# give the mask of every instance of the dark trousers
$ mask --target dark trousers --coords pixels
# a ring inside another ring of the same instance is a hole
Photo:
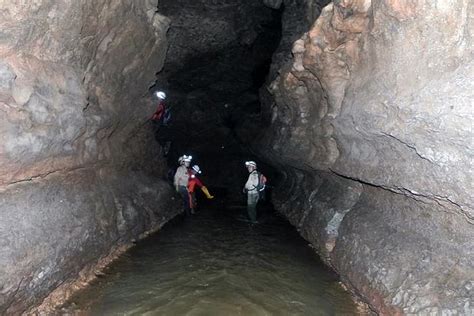
[[[187,188],[184,186],[179,186],[178,189],[178,191],[182,198],[183,204],[184,209],[187,215],[191,214],[190,213],[190,207],[189,196]]]
[[[194,192],[189,192],[188,197],[189,198],[190,210],[191,214],[195,214],[196,209],[197,205],[197,202],[196,197]]]

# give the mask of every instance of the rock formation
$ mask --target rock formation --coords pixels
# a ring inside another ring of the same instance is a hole
[[[291,62],[279,64],[280,73],[274,73],[266,89],[262,89],[263,111],[268,127],[254,144],[255,150],[283,170],[284,180],[275,199],[277,206],[324,257],[358,293],[382,314],[422,314],[465,315],[474,313],[474,285],[473,134],[474,67],[473,58],[474,4],[469,0],[408,2],[385,0],[340,0],[329,4],[309,30],[293,44]]]
[[[147,93],[164,61],[167,45],[166,34],[170,20],[156,13],[157,1],[69,1],[0,1],[0,118],[0,278],[0,313],[17,314],[38,303],[58,286],[78,277],[79,272],[93,265],[112,250],[137,238],[146,231],[156,229],[180,210],[172,206],[170,186],[149,176],[163,173],[164,162],[153,160],[160,148],[147,146],[152,139],[142,126],[154,110]]]

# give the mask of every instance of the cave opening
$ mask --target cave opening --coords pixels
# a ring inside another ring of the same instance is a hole
[[[245,137],[250,133],[259,133],[261,118],[260,90],[266,82],[272,62],[273,55],[279,46],[282,34],[282,17],[284,10],[284,5],[276,9],[270,8],[260,3],[240,3],[231,1],[226,5],[203,1],[191,4],[178,1],[159,1],[159,11],[173,19],[168,33],[169,47],[163,69],[157,76],[156,84],[150,89],[150,93],[159,90],[167,91],[167,103],[172,109],[172,121],[167,127],[154,130],[156,139],[163,146],[170,146],[166,156],[170,170],[168,174],[172,175],[177,166],[177,159],[184,154],[193,155],[193,163],[198,163],[204,172],[202,177],[209,186],[226,193],[230,200],[236,199],[235,192],[240,192],[247,176],[244,161],[258,159],[246,143]],[[275,181],[279,174],[269,165],[259,161],[259,169]],[[250,117],[252,124],[244,126]],[[183,24],[189,30],[183,33]],[[242,133],[242,129],[248,130]]]

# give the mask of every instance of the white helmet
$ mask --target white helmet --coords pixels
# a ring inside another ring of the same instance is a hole
[[[166,99],[166,94],[162,91],[159,91],[155,92],[155,94],[158,98],[163,100]]]
[[[197,174],[201,174],[201,171],[199,166],[198,165],[194,165],[193,167],[192,165],[192,170],[194,170]]]
[[[245,164],[246,167],[250,166],[254,166],[252,167],[257,168],[257,166],[256,162],[252,161],[246,161]]]
[[[187,162],[191,162],[192,158],[192,156],[183,155],[182,157],[182,161]]]

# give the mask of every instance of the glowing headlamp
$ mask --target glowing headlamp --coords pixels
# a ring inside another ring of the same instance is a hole
[[[249,167],[247,166],[252,166],[256,168],[257,165],[256,164],[254,161],[246,161],[245,164],[245,166]]]
[[[192,156],[183,155],[182,160],[185,162],[191,162],[192,158]]]

